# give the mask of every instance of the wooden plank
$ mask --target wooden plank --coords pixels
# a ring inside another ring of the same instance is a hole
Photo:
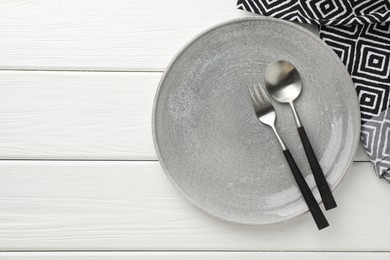
[[[370,162],[354,163],[346,177],[334,193],[340,207],[325,213],[332,227],[318,232],[309,214],[284,223],[270,226],[248,226],[226,223],[210,216],[189,203],[182,197],[165,176],[157,162],[106,162],[0,161],[0,247],[2,251],[33,250],[238,250],[297,251],[389,251],[388,239],[390,231],[390,227],[387,223],[390,216],[390,209],[388,205],[389,185],[375,176]]]
[[[239,259],[244,260],[259,260],[263,259],[270,260],[301,260],[306,259],[329,260],[388,260],[390,257],[390,253],[366,252],[8,252],[0,252],[0,258],[4,260],[44,260],[48,259],[67,260],[104,260],[108,259],[113,260],[152,260],[180,260],[178,259],[195,260],[202,259],[206,260],[210,259],[217,260],[235,260]]]
[[[237,10],[235,6],[237,0],[204,0],[192,1],[188,0],[180,1],[174,0],[158,1],[148,0],[138,1],[118,0],[114,2],[107,0],[91,0],[79,1],[75,0],[61,1],[29,0],[18,1],[0,1],[0,33],[1,37],[0,50],[0,68],[13,69],[80,70],[157,70],[162,71],[174,54],[186,43],[197,34],[206,29],[225,20],[253,15],[247,12]]]
[[[151,126],[152,110],[154,95],[161,73],[128,73],[36,72],[0,71],[0,159],[97,159],[120,160],[156,160],[152,139]]]
[[[33,159],[122,160],[156,160],[151,131],[151,122],[153,101],[156,89],[162,73],[91,72],[86,73],[78,72],[0,71],[0,143],[0,159]],[[356,155],[356,161],[369,160],[363,150]]]

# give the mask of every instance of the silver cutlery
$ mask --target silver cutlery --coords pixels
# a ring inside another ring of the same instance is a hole
[[[286,159],[293,174],[295,180],[300,190],[318,228],[320,230],[330,225],[329,224],[305,180],[296,163],[290,152],[284,143],[282,139],[278,133],[275,127],[276,115],[274,108],[270,102],[269,98],[267,94],[260,84],[258,85],[254,85],[252,89],[248,88],[252,101],[254,107],[255,113],[260,122],[267,125],[272,128],[281,146]]]
[[[267,69],[265,75],[265,85],[270,95],[277,101],[281,103],[287,103],[291,106],[298,131],[301,140],[318,188],[324,204],[325,209],[328,210],[337,207],[337,205],[314,151],[304,128],[302,125],[297,112],[294,106],[294,101],[300,94],[302,88],[302,84],[300,76],[296,68],[290,63],[284,60],[279,60],[270,64]]]

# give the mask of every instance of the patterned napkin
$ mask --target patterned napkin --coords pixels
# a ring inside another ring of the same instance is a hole
[[[265,0],[238,0],[237,7],[240,9],[268,16],[304,23],[319,25],[320,37],[332,48],[345,64],[354,81],[360,102],[361,116],[362,120],[361,139],[378,176],[390,182],[390,93],[390,0]]]

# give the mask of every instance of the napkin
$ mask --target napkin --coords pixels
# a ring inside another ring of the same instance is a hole
[[[326,42],[341,59],[350,73],[356,89],[360,103],[361,115],[361,139],[378,176],[390,182],[390,102],[389,98],[390,80],[390,0],[265,0],[238,0],[237,8],[263,15],[302,23],[315,24],[319,26],[320,38]]]

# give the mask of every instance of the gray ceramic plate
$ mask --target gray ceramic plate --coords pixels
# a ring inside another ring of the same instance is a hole
[[[315,35],[305,29],[291,23],[268,18],[247,18],[228,22],[210,29],[194,39],[175,57],[162,78],[156,96],[153,114],[153,129],[155,145],[160,162],[170,179],[188,200],[212,215],[228,221],[247,224],[268,224],[282,221],[309,211],[297,187],[277,141],[271,129],[259,122],[255,116],[247,88],[257,82],[264,84],[264,73],[268,64],[278,59],[284,59],[293,63],[299,71],[303,81],[303,90],[296,103],[297,109],[332,189],[339,184],[351,163],[358,144],[360,129],[360,115],[355,89],[348,73],[338,57]],[[296,160],[318,200],[319,196],[295,126],[290,108],[286,105],[274,104],[277,114],[277,127]]]

